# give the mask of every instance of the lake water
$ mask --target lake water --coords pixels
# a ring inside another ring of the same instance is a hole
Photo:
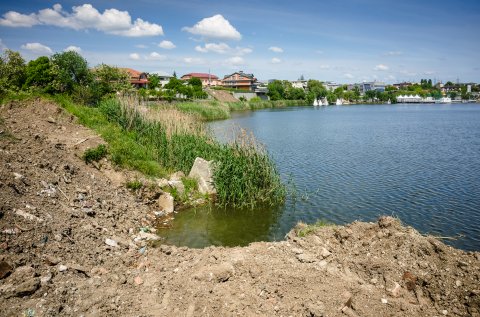
[[[398,216],[404,224],[411,225],[420,232],[459,238],[445,243],[467,250],[480,250],[480,104],[452,104],[448,105],[365,105],[271,109],[252,112],[235,113],[232,119],[211,123],[212,129],[220,140],[236,125],[251,130],[267,148],[275,161],[284,180],[296,185],[295,195],[290,195],[283,207],[255,210],[220,210],[205,208],[180,212],[176,217],[172,229],[159,231],[169,243],[199,248],[209,245],[245,245],[254,241],[281,240],[298,221],[312,223],[320,218],[340,225],[356,220],[374,221],[381,215]]]

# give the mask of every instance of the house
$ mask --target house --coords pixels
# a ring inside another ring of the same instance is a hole
[[[308,86],[308,84],[307,80],[295,80],[297,81],[292,81],[290,82],[293,88],[300,88],[305,90]]]
[[[329,91],[333,91],[338,88],[342,86],[343,85],[338,84],[334,82],[326,81],[328,82],[323,83],[324,87]]]
[[[225,75],[222,81],[223,86],[227,88],[232,88],[237,89],[248,90],[253,91],[255,88],[255,83],[257,80],[254,76],[253,74],[248,74],[243,72],[243,71],[239,71],[229,75]]]
[[[413,84],[410,82],[403,82],[399,83],[396,83],[392,85],[399,90],[403,90],[407,88]]]
[[[147,73],[138,71],[130,68],[120,68],[120,70],[126,71],[130,78],[130,82],[134,88],[147,88],[149,83]]]
[[[202,87],[208,87],[221,86],[222,83],[217,76],[212,74],[206,73],[190,73],[182,76],[181,79],[182,80],[186,81],[194,77],[200,79],[202,83]]]
[[[174,76],[162,71],[158,71],[150,74],[152,74],[158,75],[159,80],[159,86],[162,87],[166,85],[170,80],[170,79]]]

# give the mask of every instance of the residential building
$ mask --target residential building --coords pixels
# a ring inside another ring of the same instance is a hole
[[[120,68],[120,70],[126,71],[130,78],[130,82],[134,88],[147,88],[149,83],[147,74],[145,72],[141,72],[130,68]]]
[[[323,84],[325,88],[329,91],[333,91],[338,88],[342,86],[343,85],[338,84],[334,82],[331,82],[327,81],[329,82],[324,82]]]
[[[154,74],[158,76],[159,78],[159,86],[162,87],[166,85],[170,80],[170,79],[174,76],[162,71],[157,71],[150,74]]]
[[[305,90],[307,88],[308,84],[307,80],[299,80],[295,81],[291,81],[290,83],[291,83],[293,88],[300,88]]]
[[[404,82],[400,83],[396,83],[392,85],[395,87],[399,90],[403,90],[412,85],[412,83],[410,82]]]
[[[186,81],[194,77],[200,79],[203,87],[206,87],[221,86],[222,83],[217,76],[212,74],[206,73],[189,73],[182,76],[181,79]]]
[[[257,80],[254,76],[253,74],[248,74],[243,72],[243,71],[239,71],[229,75],[225,75],[222,81],[223,86],[228,88],[232,88],[246,90],[254,90],[255,88],[255,83]]]

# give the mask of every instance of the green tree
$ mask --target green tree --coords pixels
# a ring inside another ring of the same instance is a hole
[[[365,92],[365,97],[364,95],[365,101],[368,101],[373,102],[376,98],[377,94],[375,90],[369,90]]]
[[[164,88],[171,90],[178,91],[183,85],[183,81],[178,79],[174,76],[169,81],[165,86]]]
[[[23,87],[25,89],[32,87],[40,88],[48,92],[52,90],[52,85],[54,78],[54,74],[52,68],[52,64],[50,60],[47,56],[41,56],[36,59],[29,62],[26,67],[26,78]]]
[[[305,91],[301,88],[295,88],[291,87],[286,90],[286,99],[293,100],[301,100],[305,99]]]
[[[280,100],[285,99],[285,88],[281,80],[274,80],[267,85],[268,91],[267,95],[269,96],[271,100]]]
[[[118,92],[129,90],[131,86],[129,80],[129,76],[127,72],[116,67],[103,64],[101,64],[93,70],[93,74],[95,79],[95,85],[97,85],[97,88],[102,96]]]
[[[57,53],[52,56],[52,60],[55,77],[55,88],[60,92],[72,93],[77,85],[86,85],[90,82],[92,78],[88,68],[87,62],[79,53],[72,51],[68,51],[61,53]]]
[[[150,89],[154,89],[159,87],[160,85],[160,77],[156,74],[148,74],[149,85],[148,83],[149,90]]]
[[[202,85],[202,81],[199,78],[195,77],[193,77],[188,80],[188,85],[192,86],[193,87],[200,87],[201,89]]]
[[[361,96],[360,90],[358,86],[355,86],[353,89],[354,97],[354,99],[357,103],[360,99],[360,95]]]
[[[338,99],[343,99],[344,97],[344,87],[342,86],[337,88],[334,91],[334,93]]]
[[[321,82],[317,80],[308,80],[307,85],[307,87],[308,91],[313,93],[315,99],[316,98],[322,98],[326,97],[328,92]]]
[[[25,62],[20,53],[7,49],[6,49],[3,54],[0,58],[0,93],[1,95],[5,94],[8,90],[12,90],[16,91],[20,89],[23,85],[25,79],[25,75],[26,67]]]

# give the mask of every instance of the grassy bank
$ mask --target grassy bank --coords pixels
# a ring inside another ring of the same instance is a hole
[[[206,133],[203,124],[197,120],[194,115],[184,113],[176,109],[157,109],[153,111],[136,99],[129,98],[104,100],[97,108],[81,106],[73,103],[67,98],[56,95],[55,100],[71,113],[78,117],[81,123],[98,132],[109,144],[109,153],[112,161],[121,166],[135,169],[152,176],[163,176],[168,172],[180,170],[188,174],[196,157],[202,157],[216,162],[214,177],[217,193],[217,204],[225,206],[253,207],[258,204],[278,204],[285,199],[285,190],[274,164],[268,154],[255,140],[251,135],[240,133],[236,141],[230,144],[221,144]],[[195,105],[191,109],[197,109]]]
[[[231,112],[263,109],[268,108],[280,108],[296,106],[305,106],[309,104],[303,100],[279,100],[275,101],[265,100],[252,100],[250,101],[226,102],[213,101],[183,102],[158,105],[153,104],[153,107],[159,109],[177,109],[185,113],[190,114],[197,115],[199,119],[204,121],[223,120],[231,117]]]

